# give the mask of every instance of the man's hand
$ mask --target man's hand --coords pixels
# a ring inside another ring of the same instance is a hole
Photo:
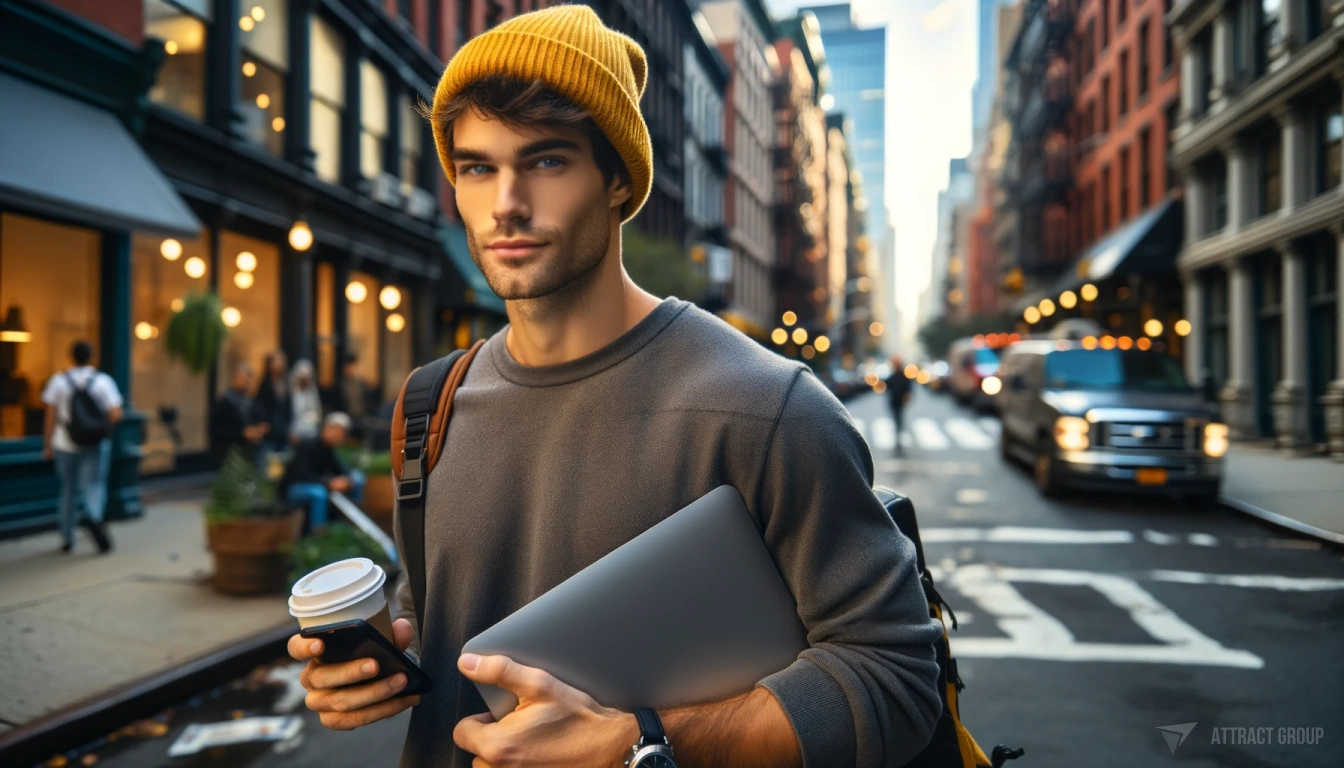
[[[54,459],[54,451],[52,447],[48,444],[49,445],[44,445],[42,455],[43,459],[48,461]]]
[[[350,478],[346,476],[338,476],[328,481],[328,487],[330,491],[344,493],[349,491],[352,488],[353,484]]]
[[[300,675],[300,682],[308,692],[305,702],[309,709],[319,713],[322,725],[335,730],[350,730],[393,716],[419,703],[419,696],[393,698],[406,686],[405,674],[397,674],[383,680],[360,684],[377,674],[377,662],[372,659],[358,659],[343,663],[319,664],[314,659],[323,651],[323,642],[295,635],[288,641],[288,652],[296,661],[306,661],[307,665]],[[398,619],[393,624],[395,647],[404,651],[410,644],[414,631],[406,619]]]
[[[585,768],[596,765],[619,765],[639,737],[636,722],[631,714],[601,706],[588,695],[558,680],[545,671],[522,665],[503,656],[480,656],[465,653],[459,660],[459,669],[470,680],[503,688],[517,694],[519,706],[497,723],[489,713],[466,718],[459,723],[452,734],[456,745],[478,757],[472,768],[507,768],[511,766],[527,766],[531,768]]]

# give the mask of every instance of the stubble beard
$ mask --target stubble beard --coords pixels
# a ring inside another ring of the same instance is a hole
[[[592,206],[576,224],[567,238],[558,230],[545,231],[533,229],[525,225],[511,227],[488,238],[492,241],[498,237],[528,237],[548,241],[543,259],[526,265],[521,271],[482,259],[483,247],[469,228],[466,234],[471,257],[496,295],[507,301],[524,301],[548,298],[555,300],[576,292],[595,277],[610,245],[609,211],[604,201]]]

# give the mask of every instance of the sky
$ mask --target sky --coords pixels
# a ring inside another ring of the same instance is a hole
[[[854,13],[861,27],[887,25],[886,202],[896,234],[896,297],[906,336],[913,335],[919,293],[928,285],[932,249],[937,231],[937,192],[946,187],[948,159],[968,154],[971,142],[971,88],[975,79],[976,0],[853,0]],[[790,16],[798,7],[825,4],[826,0],[765,0],[775,18]]]

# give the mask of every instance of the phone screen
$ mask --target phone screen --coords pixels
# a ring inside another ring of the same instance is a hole
[[[396,649],[389,640],[362,619],[345,622],[311,627],[301,631],[302,637],[323,640],[324,650],[317,660],[323,664],[339,663],[366,658],[374,659],[378,665],[378,672],[372,680],[380,680],[402,672],[407,676],[407,684],[398,695],[418,695],[432,691],[432,682],[407,654]]]

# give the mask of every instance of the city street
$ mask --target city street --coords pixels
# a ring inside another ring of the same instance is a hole
[[[1164,766],[1337,766],[1344,762],[1344,739],[1337,712],[1344,667],[1337,650],[1344,625],[1344,557],[1311,541],[1286,536],[1226,510],[1186,511],[1175,501],[1075,495],[1055,502],[1040,499],[1023,467],[1002,465],[997,452],[997,421],[957,406],[950,398],[919,389],[908,408],[904,455],[894,454],[894,431],[884,398],[870,393],[846,404],[873,449],[879,481],[914,499],[937,584],[959,620],[952,644],[965,683],[961,714],[987,752],[997,743],[1026,747],[1029,766]],[[124,737],[99,749],[102,765],[120,768],[179,765],[368,767],[395,766],[408,715],[353,733],[328,732],[301,704],[302,691],[282,660],[278,667],[180,704],[166,718],[157,738]],[[288,742],[228,747],[191,758],[170,759],[165,754],[187,723],[283,713],[298,714],[305,722],[300,736]],[[1195,724],[1173,755],[1158,726],[1177,726]],[[1315,744],[1279,744],[1296,736]]]

